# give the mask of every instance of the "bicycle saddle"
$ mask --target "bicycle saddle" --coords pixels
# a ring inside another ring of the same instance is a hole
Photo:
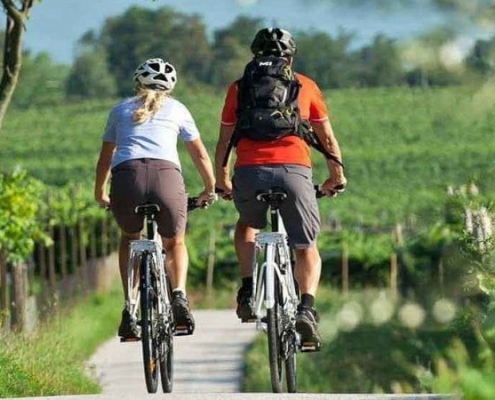
[[[156,204],[142,204],[144,205],[140,205],[135,208],[135,213],[138,214],[147,215],[151,215],[155,214],[160,211],[160,207]]]
[[[268,192],[264,191],[260,191],[256,193],[256,198],[257,200],[267,202],[271,204],[278,204],[280,203],[287,198],[287,194],[284,189],[277,187],[272,187]]]

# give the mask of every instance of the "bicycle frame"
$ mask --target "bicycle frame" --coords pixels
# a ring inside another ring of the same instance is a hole
[[[161,241],[159,237],[154,219],[145,216],[146,237],[138,240],[134,240],[130,242],[130,254],[128,266],[128,292],[131,315],[135,317],[139,307],[139,290],[133,299],[133,294],[135,290],[136,276],[139,272],[138,263],[142,256],[148,253],[152,255],[154,262],[151,264],[155,267],[149,272],[154,275],[159,283],[161,292],[163,296],[162,300],[165,300],[165,304],[159,301],[158,308],[159,314],[163,317],[167,315],[169,305],[168,302],[168,288],[166,282],[166,276],[164,264],[163,249]]]
[[[282,376],[284,363],[288,392],[296,392],[296,353],[300,346],[300,338],[295,329],[295,320],[299,300],[294,279],[291,260],[291,252],[289,248],[287,234],[278,210],[280,204],[287,196],[284,191],[274,188],[267,193],[262,193],[257,196],[258,200],[269,203],[272,232],[263,232],[256,234],[253,265],[253,295],[250,300],[252,309],[256,317],[257,329],[267,331],[271,381],[273,392],[283,392]],[[263,261],[259,261],[263,253]]]
[[[287,238],[285,233],[273,232],[257,234],[255,244],[255,260],[258,258],[258,254],[265,251],[265,256],[264,261],[261,265],[255,261],[253,267],[253,291],[254,295],[251,306],[257,318],[258,328],[260,328],[261,321],[265,314],[264,310],[273,308],[275,300],[275,275],[278,279],[282,290],[281,296],[283,300],[284,315],[295,315],[299,301],[293,281],[293,273],[290,258],[291,257],[289,248],[287,244]],[[278,251],[279,262],[275,262]]]
[[[278,210],[278,202],[269,202],[270,212],[270,220],[272,228],[272,232],[262,232],[257,234],[255,240],[255,249],[253,267],[253,292],[254,296],[251,299],[251,306],[257,318],[258,328],[260,328],[261,320],[264,316],[263,308],[268,309],[273,308],[275,299],[275,277],[276,275],[281,285],[282,291],[281,295],[284,302],[283,306],[285,315],[295,315],[299,301],[295,287],[291,259],[291,252],[288,245],[288,240],[284,225]],[[265,256],[264,261],[260,266],[258,262],[259,254],[265,251]],[[278,262],[275,261],[278,255]]]

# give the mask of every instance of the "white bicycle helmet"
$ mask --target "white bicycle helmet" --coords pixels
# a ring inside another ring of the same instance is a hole
[[[177,74],[173,65],[164,61],[160,58],[152,58],[154,59],[149,59],[142,63],[135,71],[134,76],[134,80],[144,86],[151,89],[163,91],[170,91],[174,88],[177,81]]]

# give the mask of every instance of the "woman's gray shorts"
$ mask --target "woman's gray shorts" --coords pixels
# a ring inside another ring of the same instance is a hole
[[[320,230],[320,217],[312,177],[312,172],[310,168],[298,165],[274,165],[272,166],[247,166],[235,168],[233,179],[233,197],[235,205],[239,213],[241,222],[253,228],[262,229],[267,225],[268,204],[256,199],[256,195],[261,191],[266,191],[274,187],[284,188],[288,196],[280,206],[280,213],[286,229],[291,247],[298,249],[304,249],[312,246],[315,242]]]
[[[173,237],[185,230],[187,218],[187,198],[183,178],[178,166],[168,161],[144,158],[123,162],[112,169],[111,185],[110,189],[111,209],[120,228],[127,233],[137,233],[143,229],[143,217],[134,213],[136,206],[149,202],[159,205],[160,209],[156,219],[160,235],[169,238]]]

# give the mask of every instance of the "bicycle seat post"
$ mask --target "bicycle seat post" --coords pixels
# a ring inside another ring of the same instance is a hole
[[[155,235],[155,225],[156,215],[160,210],[159,206],[155,204],[145,204],[136,207],[135,212],[138,214],[143,215],[146,221],[146,236],[148,240],[153,240]]]
[[[274,232],[279,232],[279,211],[280,205],[287,197],[287,193],[283,189],[277,188],[271,188],[268,192],[264,192],[257,194],[257,200],[267,202],[269,207],[272,230]]]
[[[269,203],[272,231],[274,232],[278,232],[279,228],[279,203],[274,201]]]

